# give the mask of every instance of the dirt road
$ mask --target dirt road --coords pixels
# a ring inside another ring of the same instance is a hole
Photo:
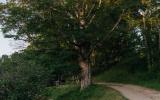
[[[102,84],[112,88],[118,91],[125,97],[130,100],[160,100],[160,91],[158,91],[142,87],[134,85],[123,84],[109,83],[99,83],[97,84]]]

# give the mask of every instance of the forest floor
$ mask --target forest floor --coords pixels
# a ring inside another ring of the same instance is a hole
[[[110,83],[108,83],[102,82],[104,83],[96,83],[98,84],[105,85],[118,91],[125,97],[129,100],[160,100],[160,92],[155,90],[139,86],[127,84]]]

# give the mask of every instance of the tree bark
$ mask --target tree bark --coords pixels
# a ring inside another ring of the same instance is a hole
[[[148,70],[151,71],[152,67],[152,62],[151,53],[149,45],[148,41],[149,42],[147,38],[146,27],[145,17],[143,15],[143,30],[144,44],[146,49],[147,61]]]
[[[81,57],[79,57],[79,64],[81,68],[81,90],[82,90],[88,87],[91,83],[91,77],[90,66],[89,62]]]
[[[159,30],[159,46],[158,44],[159,48],[158,46],[159,50],[158,55],[158,60],[159,58],[158,62],[160,65],[160,28]]]
[[[160,29],[159,32],[159,48],[158,46],[159,50],[159,54],[160,52]]]

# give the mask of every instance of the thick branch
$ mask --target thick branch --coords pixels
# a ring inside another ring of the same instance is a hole
[[[104,36],[103,40],[102,38],[101,41],[96,42],[94,46],[92,47],[90,53],[89,51],[88,58],[90,56],[93,50],[97,48],[98,44],[102,43],[107,37],[108,35],[109,34],[111,34],[119,24],[121,22],[123,14],[124,14],[124,10],[123,9],[122,13],[117,21],[109,32],[109,33]]]

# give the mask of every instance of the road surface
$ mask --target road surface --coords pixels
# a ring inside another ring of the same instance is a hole
[[[123,96],[129,100],[160,100],[160,91],[158,91],[142,87],[134,85],[125,84],[109,83],[96,83],[98,84],[102,84],[114,89],[120,92]]]

